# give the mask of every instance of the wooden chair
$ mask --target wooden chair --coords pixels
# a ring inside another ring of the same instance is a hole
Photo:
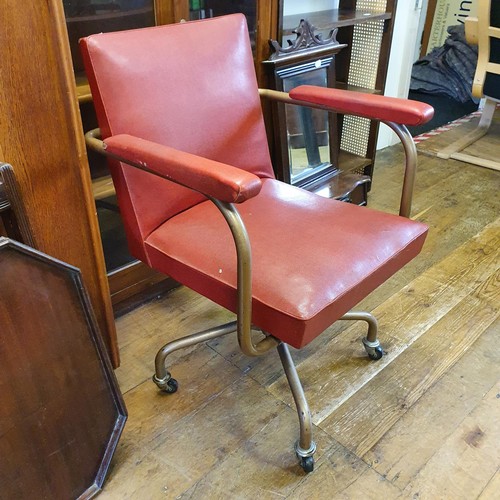
[[[473,96],[485,99],[479,123],[476,129],[438,152],[438,157],[445,159],[449,158],[500,171],[500,162],[467,154],[462,152],[466,148],[487,134],[491,126],[497,105],[500,101],[500,4],[491,0],[479,0],[477,7],[477,17],[468,17],[465,22],[466,38],[469,44],[478,45],[478,60],[472,88]]]
[[[377,321],[370,313],[348,311],[421,251],[428,227],[408,219],[321,197],[274,179],[260,104],[260,97],[382,120],[399,133],[408,154],[400,213],[409,216],[416,159],[414,143],[404,124],[421,124],[432,117],[433,109],[425,104],[381,96],[306,86],[298,87],[289,94],[258,89],[245,18],[239,14],[211,19],[140,30],[94,35],[80,41],[104,143],[97,138],[98,130],[87,134],[88,145],[107,154],[132,254],[157,269],[235,313],[236,321],[170,342],[157,352],[155,382],[165,392],[175,392],[178,386],[165,367],[166,356],[175,350],[235,332],[243,353],[258,357],[276,346],[296,403],[301,431],[295,450],[305,472],[313,470],[315,446],[309,409],[287,345],[302,348],[338,319],[363,319],[369,326],[364,345],[371,359],[378,359],[384,354],[377,338]],[[254,328],[264,333],[259,341],[251,334]]]

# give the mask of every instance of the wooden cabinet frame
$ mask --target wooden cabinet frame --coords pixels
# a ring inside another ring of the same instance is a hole
[[[119,360],[115,326],[93,198],[85,145],[79,113],[64,14],[61,0],[49,0],[42,2],[35,0],[3,0],[0,4],[0,17],[5,28],[0,35],[0,160],[11,164],[14,169],[21,197],[39,250],[79,268],[114,366],[118,366]]]

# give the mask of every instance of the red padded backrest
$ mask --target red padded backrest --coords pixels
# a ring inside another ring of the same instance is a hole
[[[237,14],[208,20],[127,31],[93,35],[80,41],[85,65],[103,138],[122,133],[130,134],[248,170],[261,177],[274,177],[270,160],[245,16]],[[144,259],[143,240],[156,228],[172,216],[203,200],[200,194],[115,161],[110,166],[131,250],[136,257]]]

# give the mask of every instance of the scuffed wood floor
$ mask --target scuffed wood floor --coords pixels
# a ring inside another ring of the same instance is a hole
[[[500,173],[449,160],[445,161],[421,155],[413,208],[414,217],[430,225],[430,234],[422,255],[363,301],[359,308],[373,311],[380,323],[380,338],[387,353],[379,362],[368,361],[360,340],[365,333],[363,323],[338,322],[304,350],[292,352],[312,410],[317,447],[315,472],[306,476],[298,465],[292,448],[298,434],[298,419],[276,352],[255,360],[240,355],[234,335],[172,354],[168,365],[181,386],[175,395],[160,394],[150,379],[156,350],[169,340],[227,321],[232,316],[183,287],[117,319],[122,362],[117,374],[130,416],[100,498],[121,499],[134,498],[253,499],[291,498],[296,499],[500,499],[500,282]],[[398,146],[379,152],[370,202],[371,207],[396,210],[402,172],[402,152]]]

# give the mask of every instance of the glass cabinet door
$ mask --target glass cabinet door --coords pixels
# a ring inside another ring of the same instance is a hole
[[[65,15],[74,67],[76,75],[83,72],[83,65],[78,46],[78,39],[95,33],[116,31],[155,25],[154,6],[154,0],[63,0]]]
[[[252,45],[255,48],[255,40],[257,21],[257,0],[190,0],[190,19],[192,20],[238,13],[242,13],[246,16]]]
[[[84,95],[80,102],[80,109],[84,132],[97,127],[97,122],[90,94],[84,73],[83,63],[78,45],[78,40],[83,37],[100,32],[107,32],[151,26],[155,24],[154,0],[63,0],[71,52],[79,96]],[[111,272],[129,264],[135,260],[128,252],[126,240],[113,185],[104,157],[89,151],[88,156],[93,189],[105,258],[107,273]]]

